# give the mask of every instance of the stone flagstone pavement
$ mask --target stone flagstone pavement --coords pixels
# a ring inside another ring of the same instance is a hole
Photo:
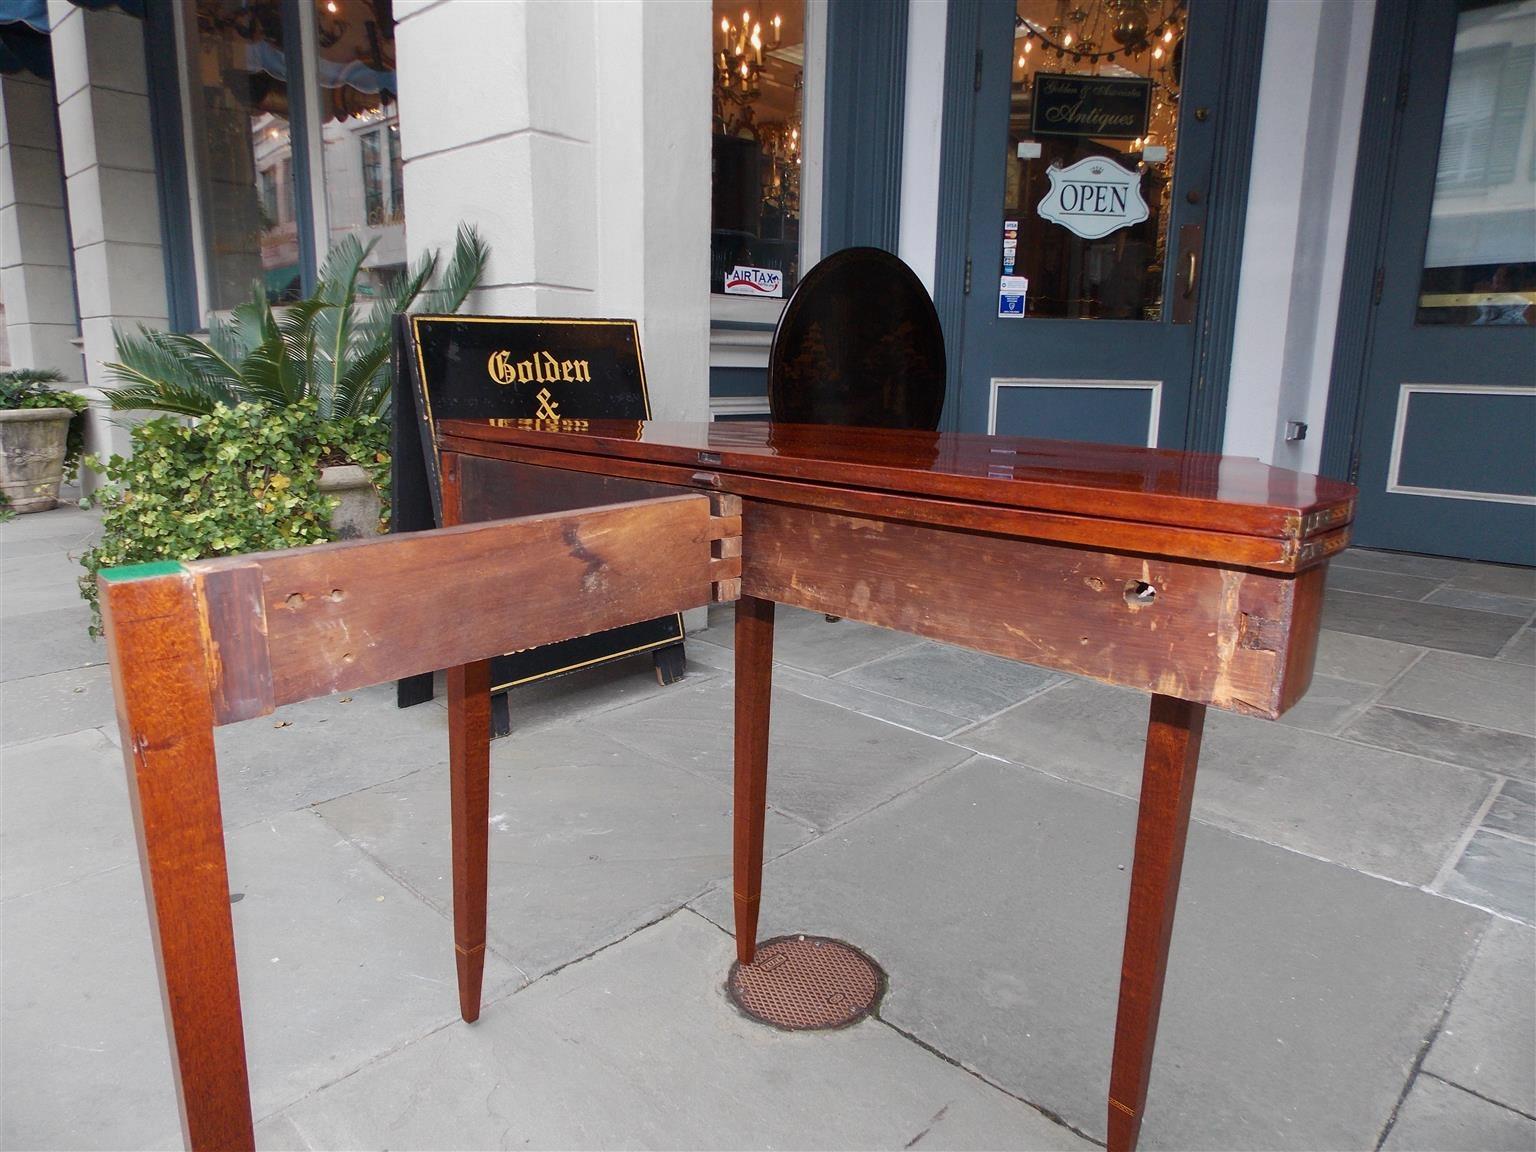
[[[739,1016],[722,992],[729,961],[731,610],[688,641],[689,677],[663,690],[643,658],[517,692],[512,738],[494,744],[489,952],[484,1016],[472,1027],[457,1020],[449,908],[445,714],[440,703],[399,711],[387,686],[307,703],[218,732],[218,750],[258,1144],[266,1148],[1086,1148],[1101,1142],[1146,699],[1135,694],[865,626],[779,610],[762,935],[804,931],[850,939],[885,966],[891,986],[877,1016],[836,1034],[780,1034]],[[1335,560],[1312,693],[1279,724],[1210,713],[1143,1141],[1144,1149],[1536,1149],[1536,571],[1354,550]],[[0,1148],[173,1148],[180,1138],[104,652],[87,638],[74,561],[97,531],[93,515],[65,508],[0,524],[0,985]]]

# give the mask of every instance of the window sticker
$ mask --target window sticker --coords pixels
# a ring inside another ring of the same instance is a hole
[[[784,280],[782,270],[739,265],[732,268],[724,275],[723,293],[741,295],[778,298],[782,297]]]

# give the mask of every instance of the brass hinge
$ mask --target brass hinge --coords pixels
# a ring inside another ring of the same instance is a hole
[[[970,294],[972,287],[972,267],[973,263],[972,258],[968,256],[965,263],[963,286],[963,294]]]
[[[979,92],[982,86],[982,75],[983,53],[981,49],[976,50],[973,90]]]

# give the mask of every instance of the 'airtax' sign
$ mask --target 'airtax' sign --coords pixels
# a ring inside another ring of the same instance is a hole
[[[1084,238],[1097,239],[1148,219],[1149,211],[1140,191],[1140,173],[1125,169],[1103,157],[1089,157],[1062,168],[1051,168],[1046,172],[1052,187],[1037,207],[1040,216]]]

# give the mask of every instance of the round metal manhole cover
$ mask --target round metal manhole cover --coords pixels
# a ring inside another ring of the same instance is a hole
[[[785,1030],[817,1030],[841,1028],[857,1022],[872,1012],[886,988],[885,974],[871,958],[843,941],[822,937],[799,935],[767,940],[758,946],[753,964],[744,966],[737,961],[732,967],[726,984],[730,997],[745,1014],[760,1021]]]

